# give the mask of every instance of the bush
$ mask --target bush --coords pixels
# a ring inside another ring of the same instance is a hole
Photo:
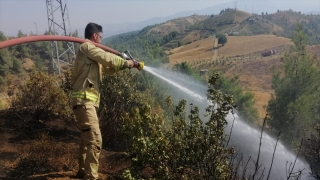
[[[0,85],[2,86],[6,85],[6,82],[4,77],[0,75]]]
[[[52,76],[46,73],[40,71],[34,70],[30,75],[30,79],[23,84],[18,85],[17,89],[19,90],[15,97],[13,99],[11,103],[11,107],[19,114],[23,114],[24,119],[39,125],[39,122],[46,120],[52,120],[56,118],[67,120],[73,119],[71,108],[70,109],[68,95],[61,87],[62,83],[63,85],[62,77]]]
[[[250,123],[256,123],[258,118],[258,114],[257,109],[254,108],[255,101],[254,99],[254,95],[250,92],[244,92],[237,78],[238,77],[230,78],[226,78],[225,76],[221,76],[215,86],[215,88],[219,89],[220,90],[224,93],[232,95],[237,107],[238,114],[246,121]]]
[[[126,143],[123,139],[123,135],[121,132],[121,126],[123,122],[128,120],[124,116],[124,114],[129,112],[136,107],[142,106],[144,100],[145,100],[144,96],[140,94],[137,90],[138,86],[137,80],[139,75],[129,70],[124,70],[126,71],[119,72],[112,76],[109,76],[103,79],[101,90],[101,101],[99,110],[98,114],[100,119],[100,125],[103,138],[103,145],[116,150],[125,150],[126,146]]]
[[[216,37],[220,39],[218,39],[218,44],[220,44],[225,45],[223,44],[227,43],[227,39],[226,35],[221,33],[217,33]]]
[[[21,73],[23,69],[22,70],[22,65],[21,60],[20,62],[17,58],[13,58],[12,69],[14,72]]]
[[[210,120],[204,124],[198,115],[199,111],[198,107],[192,107],[189,115],[186,114],[186,100],[181,100],[178,105],[174,107],[170,98],[167,99],[168,106],[167,112],[172,112],[173,118],[170,126],[168,127],[164,117],[151,114],[151,107],[147,105],[135,109],[134,115],[125,122],[123,131],[127,133],[129,139],[132,143],[128,154],[131,159],[131,166],[129,170],[125,171],[124,178],[153,179],[232,179],[231,167],[229,167],[229,159],[233,152],[233,148],[226,148],[226,141],[224,133],[224,128],[227,123],[225,118],[228,113],[233,111],[233,101],[231,97],[227,95],[223,95],[217,90],[210,88],[208,91],[208,100],[218,106],[209,105],[206,110]],[[208,81],[211,85],[215,84],[219,78],[217,74]]]

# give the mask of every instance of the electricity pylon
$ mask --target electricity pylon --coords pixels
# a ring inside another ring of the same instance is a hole
[[[66,0],[62,1],[63,0],[46,0],[47,11],[48,23],[49,31],[50,35],[54,35],[71,36],[71,30],[70,21],[67,8]],[[74,44],[71,42],[62,42],[52,41],[51,44],[52,60],[53,70],[55,71],[57,70],[59,74],[61,73],[60,66],[60,62],[63,63],[67,63],[65,64],[71,65],[73,61],[75,58],[75,51]]]

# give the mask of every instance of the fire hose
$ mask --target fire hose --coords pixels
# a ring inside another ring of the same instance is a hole
[[[27,43],[42,41],[67,41],[77,43],[83,43],[89,41],[87,40],[79,38],[66,36],[50,35],[38,35],[36,36],[30,36],[12,39],[0,42],[0,50],[4,48],[16,45]],[[96,46],[104,50],[104,51],[112,53],[121,57],[124,58],[123,56],[125,55],[125,59],[135,61],[133,62],[138,63],[138,69],[141,70],[142,70],[144,66],[144,62],[140,62],[133,58],[131,54],[127,51],[126,51],[123,53],[121,53],[113,49],[103,45],[90,41],[92,43]]]

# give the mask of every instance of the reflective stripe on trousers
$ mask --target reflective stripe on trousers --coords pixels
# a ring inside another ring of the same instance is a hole
[[[94,102],[97,102],[99,97],[96,95],[92,93],[88,92],[72,92],[71,95],[72,98],[79,98],[86,99],[90,100]]]

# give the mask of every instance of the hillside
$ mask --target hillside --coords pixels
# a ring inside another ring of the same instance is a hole
[[[149,30],[149,34],[152,31],[157,32],[162,35],[165,35],[173,31],[178,32],[178,36],[174,39],[169,44],[173,42],[175,43],[179,41],[184,44],[190,43],[196,40],[208,37],[216,33],[227,33],[231,35],[239,35],[246,36],[250,35],[273,34],[279,36],[290,38],[291,37],[296,24],[299,22],[303,24],[306,34],[313,37],[310,41],[310,44],[320,44],[320,34],[318,33],[318,25],[320,22],[320,15],[305,15],[298,12],[290,11],[281,11],[271,14],[251,14],[241,11],[237,11],[233,9],[226,9],[221,11],[218,15],[203,16],[195,15],[187,17],[179,18],[168,21]],[[166,45],[162,46],[167,50]]]
[[[212,37],[196,41],[190,44],[167,51],[171,66],[177,63],[186,62],[190,64],[198,73],[202,69],[208,69],[209,71],[215,69],[230,77],[237,75],[244,90],[252,92],[254,95],[256,102],[255,106],[258,110],[260,119],[264,117],[266,112],[265,109],[273,91],[271,87],[271,72],[270,68],[273,66],[280,67],[281,63],[280,59],[289,46],[293,44],[290,39],[271,35],[258,35],[256,36],[228,36],[228,42],[223,46],[219,47],[217,58],[213,58],[214,51],[212,47],[214,41]],[[319,58],[320,54],[317,50],[320,46],[313,45],[308,48],[311,55],[315,55]],[[262,58],[261,53],[271,49],[276,50],[277,54]]]
[[[216,58],[230,57],[238,55],[247,55],[253,53],[260,53],[268,49],[271,49],[292,44],[290,39],[287,38],[277,37],[273,35],[259,35],[257,36],[228,36],[228,43],[221,47],[219,49],[218,57]],[[186,45],[171,50],[166,52],[169,54],[170,64],[180,63],[185,61],[192,63],[192,61],[207,60],[213,60],[213,37],[202,39]]]
[[[158,32],[162,35],[166,35],[170,32],[172,31],[176,31],[179,33],[181,33],[188,29],[190,29],[188,28],[196,23],[204,21],[207,17],[208,16],[194,15],[193,16],[178,18],[171,20],[168,21],[164,23],[154,27],[149,30],[149,32],[154,31]]]

